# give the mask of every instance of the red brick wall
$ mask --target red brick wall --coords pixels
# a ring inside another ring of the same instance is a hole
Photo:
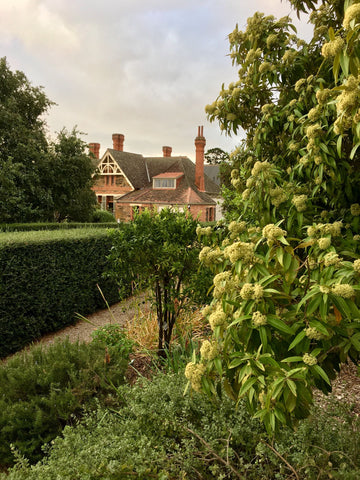
[[[114,182],[115,183],[111,184],[111,175],[108,176],[109,180],[109,184],[106,184],[106,175],[100,175],[96,181],[93,189],[97,195],[122,195],[133,190],[126,180],[122,175],[114,175]]]

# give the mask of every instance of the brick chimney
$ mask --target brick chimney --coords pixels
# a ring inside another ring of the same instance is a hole
[[[98,143],[89,143],[88,148],[89,148],[89,152],[93,154],[97,160],[98,159],[99,159],[100,144]]]
[[[172,149],[172,147],[168,146],[164,146],[162,147],[163,153],[163,157],[171,157]]]
[[[123,151],[124,137],[124,135],[122,134],[114,133],[112,136],[113,144],[113,148],[114,150]]]
[[[200,191],[205,191],[204,168],[204,151],[206,143],[205,137],[203,135],[203,126],[198,126],[198,135],[195,139],[196,154],[195,173],[195,184]]]

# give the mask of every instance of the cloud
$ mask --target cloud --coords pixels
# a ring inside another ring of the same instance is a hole
[[[75,124],[88,134],[87,141],[99,141],[103,148],[111,145],[111,134],[117,132],[126,134],[125,144],[130,150],[150,155],[161,153],[161,145],[172,145],[174,153],[194,156],[193,140],[196,135],[197,125],[204,125],[208,149],[217,146],[230,151],[239,142],[239,138],[228,138],[221,134],[217,125],[207,123],[203,107],[216,98],[223,82],[226,84],[236,79],[236,72],[227,56],[228,50],[227,36],[238,22],[240,28],[245,27],[247,18],[257,10],[280,17],[290,13],[289,5],[279,0],[254,0],[250,2],[235,0],[134,0],[20,0],[12,2],[0,0],[0,47],[7,57],[11,67],[22,70],[35,85],[44,85],[46,94],[59,105],[51,110],[48,120],[51,131],[58,131],[64,126],[70,129]]]

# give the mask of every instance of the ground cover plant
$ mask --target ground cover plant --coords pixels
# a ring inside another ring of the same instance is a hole
[[[119,326],[110,325],[97,331],[92,342],[88,344],[78,342],[73,344],[68,340],[58,341],[51,345],[33,347],[23,353],[17,354],[0,365],[0,466],[12,465],[14,459],[12,448],[17,449],[32,462],[42,458],[42,446],[55,438],[67,424],[74,424],[87,410],[96,408],[101,404],[111,405],[115,388],[124,383],[132,343],[126,340]]]
[[[120,407],[99,410],[88,416],[79,425],[65,428],[64,433],[53,441],[45,459],[34,466],[29,466],[26,460],[18,456],[18,464],[7,474],[0,477],[9,480],[49,480],[61,478],[65,480],[104,479],[118,480],[131,478],[145,480],[151,479],[164,480],[190,479],[194,480],[227,479],[265,480],[274,479],[323,480],[331,478],[354,480],[360,475],[359,453],[360,443],[359,420],[355,421],[349,409],[336,403],[325,413],[316,409],[312,410],[312,415],[300,425],[296,433],[284,427],[276,442],[271,444],[264,439],[264,429],[260,422],[249,417],[242,403],[234,410],[232,401],[226,397],[216,402],[209,402],[206,396],[195,393],[191,396],[183,395],[185,384],[184,375],[169,373],[155,375],[151,381],[145,380],[132,387],[126,386],[116,389]]]
[[[342,363],[348,359],[358,363],[360,348],[359,278],[360,273],[359,228],[360,205],[359,174],[359,116],[360,108],[359,65],[360,4],[350,1],[290,1],[296,10],[309,12],[315,35],[308,43],[296,37],[290,18],[277,19],[258,13],[248,20],[246,30],[235,29],[229,36],[231,58],[238,71],[238,79],[222,90],[214,103],[206,107],[210,120],[218,120],[222,129],[229,133],[236,132],[240,126],[246,131],[246,140],[232,155],[231,188],[227,189],[227,206],[228,232],[197,230],[203,242],[208,238],[208,244],[200,254],[203,263],[214,270],[213,300],[204,312],[213,331],[213,338],[204,342],[201,348],[201,357],[187,364],[186,374],[193,388],[214,397],[224,391],[237,403],[244,397],[249,412],[264,422],[269,435],[275,435],[283,425],[295,426],[299,420],[309,415],[315,386],[325,392],[331,390],[331,383]]]

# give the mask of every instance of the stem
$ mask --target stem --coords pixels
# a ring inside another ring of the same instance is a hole
[[[294,474],[296,479],[299,480],[300,480],[298,474],[292,465],[278,452],[276,450],[273,446],[269,444],[265,441],[263,440],[259,440],[271,449],[275,455],[277,455],[287,466]]]

